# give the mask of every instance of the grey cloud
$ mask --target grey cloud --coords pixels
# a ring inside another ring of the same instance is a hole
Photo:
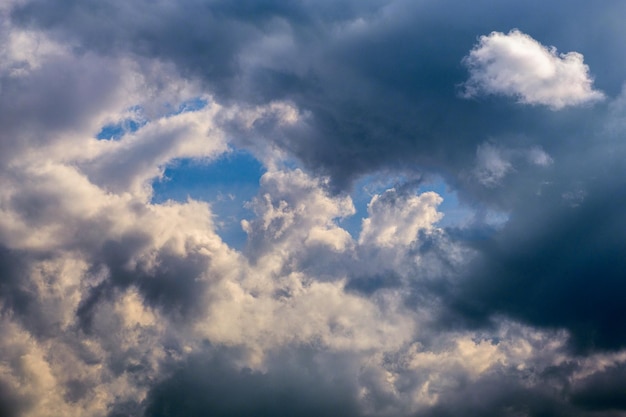
[[[555,417],[577,417],[586,415],[577,410],[562,399],[558,392],[555,392],[548,387],[537,384],[530,388],[524,386],[518,379],[503,375],[491,375],[474,382],[464,381],[449,395],[442,399],[440,403],[420,415],[431,417],[443,417],[463,415],[480,417],[515,416],[522,415],[532,417],[548,416]]]
[[[626,402],[621,388],[626,382],[626,368],[622,365],[616,365],[594,373],[576,384],[572,391],[571,397],[574,404],[587,410],[606,413],[612,411],[617,414],[626,410]]]
[[[48,143],[54,134],[66,135],[91,125],[94,121],[93,114],[118,100],[113,92],[120,81],[120,74],[108,66],[108,62],[94,57],[80,61],[71,61],[62,56],[52,56],[46,63],[45,70],[41,68],[34,69],[23,77],[6,77],[5,73],[0,82],[1,87],[0,102],[0,121],[3,127],[0,137],[3,163],[18,151]]]
[[[8,417],[14,417],[21,416],[28,408],[28,401],[20,398],[15,394],[11,388],[0,379],[0,415]]]
[[[399,288],[402,284],[402,279],[395,271],[391,270],[380,273],[371,273],[362,275],[354,274],[349,280],[346,285],[346,291],[354,291],[368,295],[370,295],[379,290],[387,288]]]
[[[237,358],[244,352],[209,348],[201,356],[193,357],[173,370],[172,374],[152,388],[145,403],[145,416],[220,415],[248,416],[253,415],[317,415],[321,413],[332,416],[456,416],[461,414],[471,416],[560,416],[564,417],[619,416],[625,405],[618,393],[624,377],[623,365],[600,371],[571,385],[572,378],[581,366],[574,361],[546,368],[499,366],[475,379],[460,371],[448,371],[446,378],[435,380],[428,386],[440,396],[435,405],[426,405],[413,412],[397,408],[398,400],[393,394],[376,391],[376,376],[365,369],[360,370],[358,378],[351,377],[353,364],[350,358],[313,350],[292,347],[287,351],[278,352],[267,361],[268,368],[262,372],[236,366]],[[399,390],[409,390],[423,375],[407,373],[396,376]],[[365,401],[357,401],[357,395],[366,386],[368,394]],[[329,378],[328,366],[333,366],[333,377]]]
[[[572,347],[578,350],[601,349],[620,349],[626,342],[623,323],[619,318],[625,313],[622,301],[626,290],[620,278],[625,267],[623,254],[626,249],[626,241],[623,232],[626,220],[621,209],[623,205],[624,183],[613,177],[614,184],[608,188],[604,182],[590,184],[588,194],[580,203],[573,206],[558,193],[546,192],[524,207],[525,213],[515,211],[504,228],[486,240],[476,243],[481,255],[469,269],[469,277],[453,289],[452,303],[463,316],[483,320],[496,313],[508,314],[536,325],[568,329],[572,335]]]
[[[157,268],[144,268],[140,265],[135,269],[126,267],[129,253],[128,248],[123,242],[108,242],[103,249],[105,264],[109,268],[113,282],[122,286],[135,285],[139,288],[148,303],[168,309],[173,309],[184,316],[186,312],[191,312],[197,307],[203,288],[206,284],[203,274],[207,271],[210,259],[198,254],[191,254],[185,258],[166,252],[158,253]]]
[[[50,254],[42,254],[34,255],[25,251],[12,250],[0,245],[0,310],[3,314],[14,315],[19,322],[34,335],[38,337],[51,337],[59,331],[58,314],[58,300],[52,300],[47,304],[39,299],[37,284],[26,277],[31,273],[30,267],[38,261],[42,261],[55,258]]]
[[[321,415],[336,416],[357,416],[361,415],[356,399],[355,383],[346,375],[342,375],[342,368],[335,368],[331,378],[324,367],[320,365],[313,352],[284,352],[280,359],[276,358],[267,371],[261,372],[248,369],[237,369],[227,353],[191,358],[168,378],[155,386],[150,392],[146,401],[145,417],[168,417],[198,415],[227,416],[317,416]],[[343,367],[350,362],[349,358],[340,358],[338,363]]]
[[[142,248],[150,244],[149,237],[138,235],[134,236],[130,235],[119,241],[108,241],[102,246],[101,259],[94,259],[94,272],[103,267],[106,268],[107,279],[92,287],[76,311],[77,317],[83,329],[89,333],[94,315],[100,302],[118,296],[117,289],[137,288],[143,296],[144,302],[148,305],[165,310],[172,319],[186,320],[196,314],[202,305],[202,298],[210,277],[205,275],[210,263],[209,257],[196,254],[181,257],[163,250],[156,253],[156,268],[140,264],[132,267],[132,260]]]

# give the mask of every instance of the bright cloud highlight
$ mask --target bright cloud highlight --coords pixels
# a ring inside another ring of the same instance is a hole
[[[500,32],[493,32],[489,35],[480,37],[479,42],[462,61],[470,69],[470,78],[464,85],[464,96],[470,97],[486,94],[503,95],[517,98],[520,103],[534,105],[546,105],[554,110],[558,110],[568,106],[575,106],[602,100],[605,94],[592,88],[593,80],[589,73],[589,68],[583,61],[583,55],[576,52],[558,54],[556,48],[544,46],[528,35],[517,30],[513,30],[507,34]]]

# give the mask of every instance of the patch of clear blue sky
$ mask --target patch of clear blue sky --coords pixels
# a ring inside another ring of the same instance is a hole
[[[433,191],[440,195],[443,198],[442,202],[437,209],[445,215],[438,223],[438,227],[451,227],[464,225],[474,215],[474,211],[460,203],[456,192],[450,189],[450,188],[444,180],[440,178],[435,178],[434,180],[425,182],[418,190],[420,193],[428,191]]]
[[[247,237],[240,224],[241,219],[249,219],[254,215],[244,204],[258,194],[260,178],[265,171],[264,166],[248,152],[241,150],[233,150],[212,161],[184,159],[175,162],[166,168],[163,179],[153,181],[153,203],[161,203],[168,200],[184,202],[189,198],[210,203],[214,214],[218,233],[226,243],[235,248],[242,248],[245,243]]]
[[[137,130],[144,124],[140,121],[129,118],[126,118],[117,123],[105,125],[96,136],[97,139],[102,140],[119,140],[123,136],[128,133],[133,132]]]

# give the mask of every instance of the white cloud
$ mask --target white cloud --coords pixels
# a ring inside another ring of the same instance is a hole
[[[574,106],[597,101],[605,98],[603,93],[593,89],[588,67],[583,61],[583,55],[576,52],[558,54],[555,48],[544,46],[529,36],[517,30],[513,30],[508,33],[494,32],[487,36],[481,36],[478,43],[463,60],[470,70],[470,77],[464,85],[464,96],[469,97],[485,94],[501,95],[515,97],[522,103],[534,105],[539,104],[548,106],[555,110],[568,106]]]
[[[432,229],[434,224],[444,216],[436,208],[443,200],[439,195],[433,192],[426,192],[419,195],[407,195],[398,192],[393,188],[373,197],[368,206],[369,217],[363,220],[359,243],[363,245],[372,245],[380,247],[400,247],[409,245],[418,238],[418,231]]]
[[[328,184],[328,180],[312,178],[298,169],[291,171],[278,171],[270,170],[261,177],[261,194],[251,205],[258,217],[254,222],[243,221],[243,225],[253,243],[264,246],[269,242],[280,245],[290,252],[304,241],[309,245],[322,244],[338,250],[343,250],[351,239],[349,234],[335,224],[334,220],[354,214],[354,207],[350,198],[346,196],[331,197],[324,189]]]

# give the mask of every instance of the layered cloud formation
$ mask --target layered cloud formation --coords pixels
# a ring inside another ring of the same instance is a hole
[[[619,416],[626,413],[621,387],[626,379],[626,339],[623,272],[626,268],[624,137],[626,130],[626,61],[621,58],[623,24],[610,18],[626,12],[619,1],[593,6],[581,1],[550,5],[458,1],[278,2],[176,1],[98,2],[15,0],[0,5],[0,385],[0,415],[10,417],[80,416],[107,417],[138,416]],[[263,166],[251,199],[236,181],[204,177],[192,167],[212,166],[242,152]],[[226,221],[239,225],[246,242],[229,241],[223,232]],[[158,183],[168,182],[185,199],[159,193]],[[187,183],[171,173],[181,166],[192,166]],[[210,196],[216,181],[229,193]],[[189,183],[208,192],[195,197]],[[226,198],[233,211],[218,204]],[[588,25],[567,24],[584,18]]]

